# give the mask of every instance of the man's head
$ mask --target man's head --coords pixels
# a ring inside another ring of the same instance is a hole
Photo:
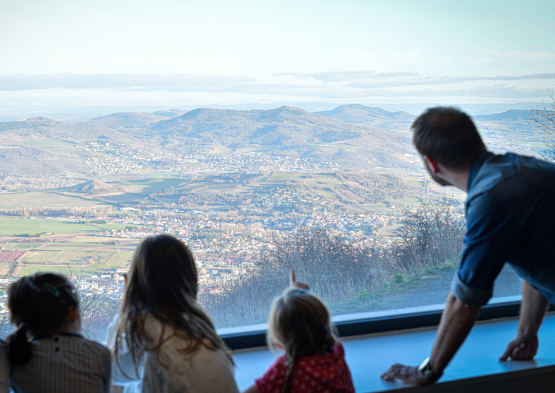
[[[413,142],[416,148],[421,155],[435,160],[446,168],[453,171],[462,171],[468,169],[476,155],[487,150],[473,122],[469,116],[458,109],[447,107],[435,107],[427,110],[415,120],[411,127],[413,131]]]

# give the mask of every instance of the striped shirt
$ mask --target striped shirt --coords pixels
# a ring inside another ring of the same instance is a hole
[[[111,366],[111,356],[109,350],[101,344],[88,340],[77,334],[62,334],[33,340],[33,355],[28,363],[20,367],[14,366],[11,375],[11,387],[15,393],[106,393],[110,391]]]
[[[9,372],[9,365],[4,341],[0,340],[0,393],[8,393],[9,389],[8,390]]]

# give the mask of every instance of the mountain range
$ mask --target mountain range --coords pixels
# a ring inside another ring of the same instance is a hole
[[[360,105],[343,105],[329,111],[311,113],[298,108],[285,106],[268,110],[239,110],[200,108],[189,111],[173,109],[151,113],[116,113],[83,123],[59,122],[45,117],[33,118],[27,120],[0,123],[0,175],[45,173],[51,175],[58,175],[69,172],[81,173],[85,170],[84,153],[66,146],[76,146],[79,142],[95,140],[159,151],[169,151],[179,156],[196,152],[224,148],[231,152],[259,151],[270,155],[274,154],[311,158],[318,162],[334,162],[342,169],[415,168],[414,150],[410,142],[410,125],[415,117],[407,112],[392,112]],[[528,123],[532,111],[512,111],[497,114],[476,116],[475,120],[486,127],[504,123],[507,128]]]

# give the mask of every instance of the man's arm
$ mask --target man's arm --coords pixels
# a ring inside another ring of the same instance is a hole
[[[499,360],[505,361],[510,358],[514,360],[529,360],[533,358],[537,352],[539,343],[537,335],[549,303],[547,299],[534,288],[525,281],[523,281],[522,292],[522,299],[520,313],[520,319],[516,337],[508,344],[507,348]]]
[[[430,359],[430,366],[433,373],[438,375],[443,373],[443,371],[464,341],[469,333],[477,317],[480,310],[480,306],[470,306],[463,303],[450,293],[447,299],[445,309],[442,315],[436,338]],[[397,364],[390,367],[381,377],[385,380],[393,380],[397,378],[407,383],[422,385],[426,385],[431,382],[419,371],[417,367],[404,366]]]

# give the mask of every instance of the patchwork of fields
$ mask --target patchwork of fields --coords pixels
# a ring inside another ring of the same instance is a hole
[[[127,266],[130,262],[138,241],[113,237],[97,237],[97,232],[114,229],[120,230],[131,226],[139,228],[141,226],[124,224],[82,224],[75,220],[59,220],[12,218],[0,218],[0,277],[11,275],[19,276],[32,274],[38,271],[46,271],[61,272],[69,274],[86,275],[97,274],[106,269],[121,268]]]

